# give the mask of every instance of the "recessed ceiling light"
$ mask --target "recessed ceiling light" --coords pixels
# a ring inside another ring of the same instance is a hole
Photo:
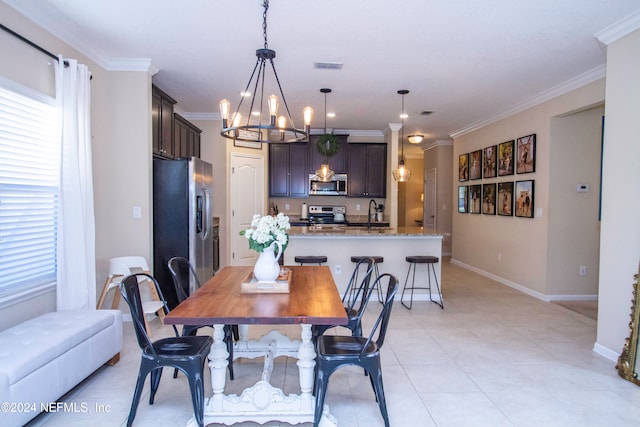
[[[241,95],[243,97],[250,97],[251,95],[251,93],[249,92],[241,92],[240,96]]]
[[[328,112],[330,113],[327,113],[327,117],[331,118],[335,118],[336,114],[332,112]]]
[[[408,114],[404,113],[402,113],[401,115],[400,113],[400,118],[403,119],[405,119],[409,117]]]

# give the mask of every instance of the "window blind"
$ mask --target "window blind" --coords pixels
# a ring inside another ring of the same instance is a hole
[[[57,109],[53,100],[28,96],[3,87],[0,80],[0,299],[50,283],[56,283],[56,229],[57,225],[60,152],[59,121]]]

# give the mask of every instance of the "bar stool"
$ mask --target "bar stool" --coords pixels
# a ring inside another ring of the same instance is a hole
[[[308,264],[314,264],[323,265],[321,264],[327,262],[327,256],[295,256],[294,259],[295,262],[301,264],[299,265]]]
[[[380,276],[378,264],[383,262],[384,258],[381,256],[351,256],[351,262],[357,263],[364,259],[370,258],[374,260],[374,272],[375,276],[374,283],[375,287],[377,290],[378,298],[379,302],[384,303],[384,298],[379,284],[377,280]],[[355,280],[357,283],[357,278],[358,272],[355,272]]]
[[[429,295],[430,301],[436,303],[443,309],[443,301],[441,292],[439,287],[435,270],[434,264],[439,262],[439,258],[435,256],[407,256],[406,261],[410,263],[409,268],[401,296],[401,302],[406,308],[411,309],[412,305],[414,289],[424,289],[429,290]],[[418,264],[427,264],[427,273],[429,286],[427,287],[415,285],[415,279],[416,269]],[[440,298],[440,301],[432,299],[431,282],[431,272],[433,272],[437,291]],[[411,297],[408,305],[403,301],[405,290],[411,290]],[[408,279],[411,272],[413,266],[413,278],[411,287],[407,288]]]

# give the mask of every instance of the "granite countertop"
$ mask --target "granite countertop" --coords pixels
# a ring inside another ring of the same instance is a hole
[[[425,229],[422,227],[400,227],[396,228],[382,227],[373,227],[369,230],[366,226],[362,227],[347,226],[341,225],[314,225],[312,226],[292,226],[288,233],[292,237],[438,237],[442,238],[442,233],[434,229]]]

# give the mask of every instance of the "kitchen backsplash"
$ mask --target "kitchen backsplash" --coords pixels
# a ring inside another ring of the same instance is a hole
[[[276,205],[279,211],[293,219],[299,219],[303,202],[308,206],[313,205],[337,205],[346,207],[347,220],[353,222],[366,222],[367,214],[369,203],[369,199],[363,198],[350,198],[339,196],[311,196],[307,198],[269,198],[269,207]],[[386,199],[376,198],[376,203],[381,203],[388,206]],[[384,214],[385,221],[388,221],[388,214],[386,211]],[[360,210],[357,209],[359,204]],[[285,208],[289,205],[289,209]]]

